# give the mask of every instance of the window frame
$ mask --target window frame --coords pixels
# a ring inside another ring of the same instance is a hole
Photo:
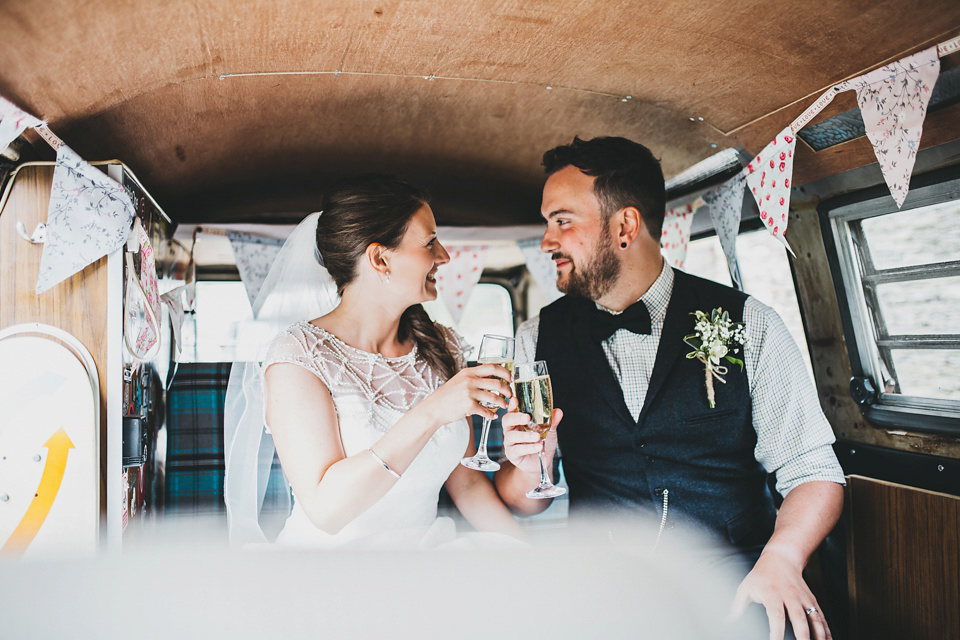
[[[850,223],[960,199],[960,165],[912,177],[911,188],[903,207],[897,208],[885,183],[823,201],[818,207],[822,235],[840,312],[842,326],[853,375],[850,385],[851,394],[866,419],[878,427],[908,428],[918,432],[955,436],[960,432],[960,401],[881,392],[880,348],[874,338],[871,314],[864,292],[859,251],[855,245]],[[914,267],[881,270],[882,274],[870,276],[879,284],[889,277],[908,279],[912,272],[941,277],[960,274],[952,268],[960,265],[955,261],[939,264],[948,265],[925,269]],[[958,337],[943,333],[948,347]],[[896,348],[899,337],[895,336],[888,344]],[[933,336],[921,336],[913,339],[931,338],[926,342],[932,342]]]
[[[524,263],[514,267],[503,269],[484,269],[477,284],[492,284],[501,286],[507,291],[511,303],[512,319],[514,335],[522,322],[527,319],[526,288],[528,284],[524,278],[527,271]]]

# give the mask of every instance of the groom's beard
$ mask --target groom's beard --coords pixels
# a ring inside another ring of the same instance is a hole
[[[611,245],[601,237],[596,244],[594,254],[587,263],[581,267],[575,264],[571,257],[561,253],[555,253],[551,255],[554,260],[562,258],[570,261],[572,267],[566,282],[562,284],[558,281],[558,289],[565,294],[586,298],[593,301],[600,299],[615,283],[620,274],[621,266]]]

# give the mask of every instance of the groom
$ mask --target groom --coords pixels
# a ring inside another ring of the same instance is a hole
[[[560,443],[572,517],[589,507],[617,514],[650,513],[658,523],[667,511],[665,536],[677,521],[705,530],[731,543],[752,566],[737,592],[732,613],[737,617],[751,601],[764,605],[774,635],[782,635],[787,617],[800,638],[829,637],[825,619],[801,574],[807,560],[838,520],[842,506],[843,474],[831,447],[835,437],[823,414],[798,349],[775,311],[739,291],[673,269],[661,258],[660,243],[666,192],[660,164],[646,147],[623,138],[607,137],[575,141],[547,152],[542,159],[548,176],[540,211],[548,224],[540,247],[556,261],[558,289],[568,294],[519,327],[516,344],[516,361],[546,360],[558,406],[563,407],[563,423],[545,443],[548,457]],[[715,409],[708,406],[703,362],[684,357],[691,349],[683,339],[694,332],[695,312],[723,308],[733,321],[745,323],[747,344],[742,355],[743,368],[730,364],[724,383],[715,380]],[[522,430],[525,418],[513,412],[503,418],[506,461],[494,480],[501,495],[514,510],[530,514],[542,511],[550,501],[528,499],[523,494],[539,483],[539,436]],[[777,514],[765,480],[773,472],[784,503]]]

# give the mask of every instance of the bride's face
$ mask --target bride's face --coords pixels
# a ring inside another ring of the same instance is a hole
[[[436,271],[440,266],[449,262],[450,257],[437,237],[437,229],[433,213],[429,205],[424,205],[411,218],[399,247],[390,252],[389,266],[391,279],[390,288],[396,288],[397,293],[412,305],[437,298]]]

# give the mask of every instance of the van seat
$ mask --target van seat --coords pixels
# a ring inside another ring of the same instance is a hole
[[[180,363],[176,371],[167,394],[167,435],[164,500],[166,515],[199,515],[222,514],[225,518],[225,506],[223,497],[224,475],[224,450],[223,419],[225,395],[232,363]]]
[[[221,516],[225,527],[224,476],[225,469],[223,424],[225,396],[232,362],[179,364],[167,393],[167,435],[164,500],[165,516]],[[264,502],[264,512],[277,512],[285,508],[283,475],[278,459],[275,454]]]

